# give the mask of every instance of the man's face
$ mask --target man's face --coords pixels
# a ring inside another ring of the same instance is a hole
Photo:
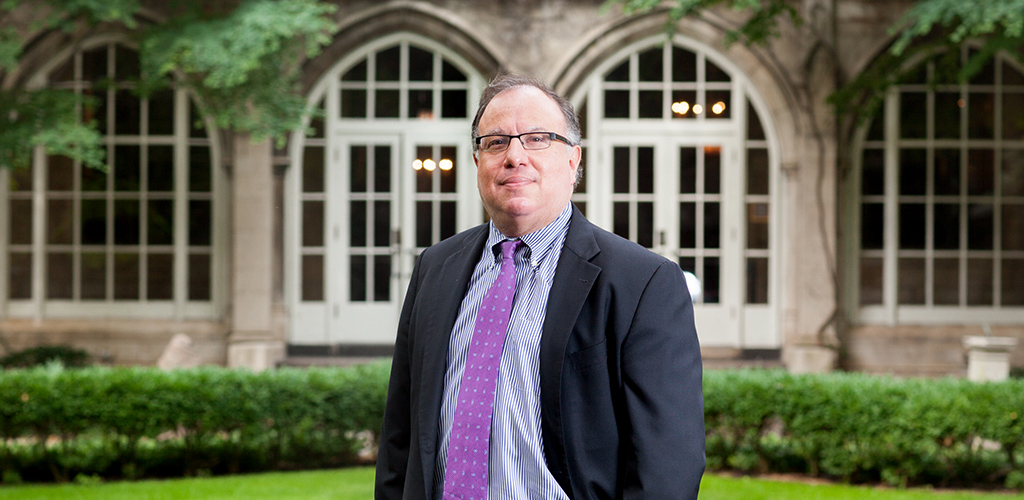
[[[553,139],[549,148],[540,150],[525,150],[519,139],[512,139],[507,150],[499,153],[477,152],[474,158],[477,165],[478,187],[484,205],[493,222],[506,236],[518,237],[540,229],[554,220],[567,205],[571,196],[581,153],[580,146],[571,146]],[[566,132],[565,119],[555,102],[539,89],[527,86],[513,88],[502,92],[493,98],[487,106],[478,124],[479,135],[498,134],[516,135],[531,132],[554,132],[564,136]]]

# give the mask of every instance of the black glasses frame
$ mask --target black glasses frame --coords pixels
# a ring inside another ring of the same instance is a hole
[[[510,145],[512,139],[519,139],[524,149],[531,150],[542,150],[550,147],[550,141],[543,148],[534,148],[529,146],[527,142],[522,139],[523,136],[536,135],[545,135],[551,140],[557,140],[571,146],[574,145],[568,138],[557,133],[551,132],[537,131],[539,132],[529,132],[517,135],[499,134],[491,134],[475,137],[474,142],[476,149],[485,152],[494,153],[498,153],[506,151]],[[480,149],[482,140],[490,137],[503,137],[507,139],[504,149]]]

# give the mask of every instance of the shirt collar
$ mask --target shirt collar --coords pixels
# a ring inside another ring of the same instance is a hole
[[[555,220],[544,227],[521,237],[522,241],[532,265],[537,267],[551,251],[554,242],[567,232],[572,212],[572,204],[569,203]],[[505,240],[511,239],[502,234],[491,221],[489,235],[485,247],[491,250],[495,257],[500,250],[497,245]]]

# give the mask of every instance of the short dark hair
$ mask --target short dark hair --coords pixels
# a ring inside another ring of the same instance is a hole
[[[511,73],[502,73],[495,77],[484,90],[480,100],[478,108],[472,124],[473,150],[477,149],[475,138],[479,136],[479,122],[486,108],[493,98],[504,91],[520,87],[533,87],[541,91],[553,100],[562,112],[566,125],[565,135],[571,142],[571,147],[580,144],[582,135],[579,119],[571,102],[559,95],[549,86],[543,82],[533,77]],[[578,184],[582,176],[582,164],[577,170],[576,184]]]
[[[487,106],[494,97],[504,91],[519,87],[533,87],[543,92],[553,100],[561,111],[565,119],[566,125],[565,135],[573,143],[570,145],[578,145],[581,140],[581,130],[578,117],[572,104],[567,100],[559,95],[550,87],[541,81],[532,77],[508,73],[503,73],[494,78],[485,89],[481,97],[478,109],[472,124],[472,135],[475,139],[479,134],[479,122]]]

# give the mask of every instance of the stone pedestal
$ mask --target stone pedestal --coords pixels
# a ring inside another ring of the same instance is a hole
[[[1018,339],[1010,337],[968,336],[963,338],[963,344],[968,354],[967,379],[974,381],[1000,381],[1008,378],[1010,367],[1010,353],[1015,347]]]
[[[793,345],[785,347],[783,354],[783,360],[789,372],[794,374],[809,373],[827,373],[832,371],[836,368],[837,360],[837,353],[835,349],[830,347],[813,345]]]
[[[228,366],[233,368],[240,367],[249,368],[257,372],[275,368],[285,357],[285,347],[282,342],[274,341],[250,341],[233,343],[228,346]]]

